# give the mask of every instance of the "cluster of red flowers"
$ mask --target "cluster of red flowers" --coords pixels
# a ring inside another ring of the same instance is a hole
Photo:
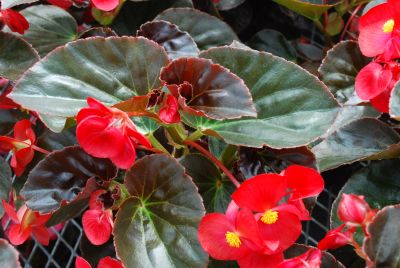
[[[374,57],[373,61],[366,66],[361,70],[356,78],[355,88],[358,96],[363,100],[370,101],[373,106],[378,110],[385,113],[389,112],[389,101],[391,93],[395,85],[400,78],[400,66],[395,59],[400,58],[400,2],[397,0],[388,0],[387,2],[376,6],[372,8],[364,15],[360,18],[359,25],[359,44],[362,54],[368,57]]]
[[[358,228],[362,228],[365,236],[369,236],[367,229],[368,224],[370,224],[377,211],[372,209],[371,209],[368,203],[364,200],[364,196],[360,196],[352,194],[343,194],[340,202],[338,206],[338,218],[345,223],[336,228],[329,231],[323,239],[318,243],[318,248],[322,250],[331,249],[335,249],[349,244],[353,246],[358,255],[368,261],[368,257],[362,250],[362,249],[354,239],[354,235]]]
[[[255,268],[260,267],[274,267],[287,268],[298,262],[306,261],[311,267],[319,267],[321,255],[320,250],[313,249],[297,258],[284,261],[282,252],[293,245],[300,235],[302,227],[301,221],[310,219],[310,215],[303,202],[304,198],[317,195],[324,189],[324,181],[318,172],[312,169],[296,165],[292,165],[279,174],[262,174],[247,180],[232,194],[232,201],[225,214],[213,213],[206,215],[202,220],[199,226],[199,240],[204,250],[214,258],[220,260],[236,260],[241,267]],[[311,266],[312,262],[317,265]]]

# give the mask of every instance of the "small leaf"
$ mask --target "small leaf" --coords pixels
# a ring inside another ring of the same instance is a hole
[[[164,49],[148,39],[140,37],[110,37],[105,39],[100,37],[79,40],[59,48],[40,61],[27,71],[23,77],[17,83],[10,97],[26,108],[38,112],[45,124],[55,132],[60,132],[64,126],[66,118],[75,116],[80,109],[87,106],[86,99],[91,96],[108,105],[117,103],[137,95],[146,95],[149,90],[159,87],[160,83],[158,78],[160,69],[168,63],[168,59]]]
[[[86,153],[78,146],[72,147],[67,147],[61,150],[50,153],[32,169],[24,186],[20,193],[25,198],[27,207],[43,214],[54,211],[59,208],[62,202],[69,202],[76,199],[81,192],[82,192],[90,179],[93,186],[93,179],[98,179],[103,183],[109,181],[115,177],[117,172],[116,168],[109,159],[94,158]],[[79,198],[87,198],[90,192],[79,195]]]
[[[225,178],[222,178],[221,174],[215,164],[200,154],[189,154],[180,159],[180,163],[185,167],[186,171],[193,179],[196,184],[199,188],[199,192],[203,197],[207,213],[216,212],[225,213],[226,210],[231,200],[231,195],[234,191],[236,189],[232,182]]]
[[[77,24],[74,18],[66,11],[58,7],[50,5],[37,5],[26,8],[20,12],[26,18],[30,25],[29,29],[21,36],[37,50],[41,56],[44,56],[57,47],[65,44],[76,39],[77,33]]]
[[[35,50],[31,45],[21,38],[9,33],[0,32],[0,76],[12,80],[16,80],[29,68],[36,62],[39,60],[39,56]]]
[[[118,36],[111,28],[105,27],[94,27],[89,29],[88,29],[81,33],[79,35],[78,39],[82,39],[92,37],[107,37]]]
[[[345,266],[338,261],[329,253],[323,250],[322,255],[321,264],[320,268],[345,268]],[[296,257],[302,254],[303,254],[313,247],[308,246],[300,244],[295,244],[292,246],[284,252],[285,259],[292,258]]]
[[[164,11],[155,18],[155,20],[163,20],[168,21],[178,26],[180,30],[187,32],[191,35],[198,46],[202,50],[212,47],[224,45],[229,45],[233,40],[237,40],[239,39],[229,25],[215,17],[203,12],[194,9],[186,8],[173,8]]]
[[[342,17],[336,12],[333,12],[329,14],[328,19],[328,23],[325,30],[329,35],[333,36],[337,35],[341,32],[344,25],[344,21]]]
[[[191,36],[187,33],[182,31],[175,25],[166,21],[151,21],[153,22],[148,22],[142,25],[138,31],[136,36],[142,36],[154,41],[163,47],[166,51],[170,59],[174,60],[181,57],[196,57],[200,52],[196,44]]]
[[[257,116],[249,89],[247,87],[241,79],[227,69],[208,60],[199,58],[182,58],[172,62],[162,69],[160,76],[161,80],[165,81],[167,85],[187,85],[188,88],[179,89],[179,92],[172,92],[175,96],[179,94],[179,103],[184,110],[189,110],[189,113],[193,109],[197,112],[201,112],[204,116],[215,119],[238,118],[245,116],[250,117],[255,117]],[[185,109],[187,104],[190,109]]]
[[[165,155],[150,155],[138,160],[126,175],[125,182],[127,189],[132,196],[123,203],[116,216],[114,231],[114,240],[117,254],[121,259],[125,267],[161,267],[165,268],[174,267],[206,267],[209,258],[203,251],[198,241],[197,234],[197,228],[200,220],[204,214],[204,207],[196,186],[188,175],[184,173],[184,168],[174,159]]]
[[[13,246],[9,244],[7,240],[3,239],[0,238],[0,267],[20,268],[22,267],[18,259],[19,259],[19,253]]]
[[[357,99],[356,102],[362,102],[357,96],[354,89],[355,79],[358,73],[370,60],[366,57],[362,55],[357,42],[352,41],[343,41],[335,46],[327,52],[327,54],[318,70],[321,75],[323,81],[329,88],[339,102],[344,103],[352,99]]]
[[[342,1],[337,0],[335,1],[315,0],[272,0],[275,2],[286,7],[287,8],[295,12],[312,20],[318,20],[324,12],[325,12],[336,5]],[[328,3],[333,2],[332,5]]]
[[[363,248],[365,252],[371,260],[374,267],[396,268],[400,267],[400,250],[398,238],[400,237],[400,205],[386,207],[379,211],[370,225],[368,225],[367,229],[370,235],[364,242]]]
[[[0,158],[0,201],[4,199],[4,200],[8,201],[9,199],[9,193],[11,192],[12,188],[12,175],[10,167],[8,163],[1,157]],[[2,217],[4,213],[4,209],[2,205],[0,205],[0,218]]]
[[[389,149],[394,144],[400,143],[400,135],[395,132],[392,128],[376,119],[370,118],[364,118],[352,122],[338,129],[321,142],[311,149],[315,155],[317,160],[318,166],[321,171],[325,171],[346,164],[352,163],[360,160],[383,152]]]

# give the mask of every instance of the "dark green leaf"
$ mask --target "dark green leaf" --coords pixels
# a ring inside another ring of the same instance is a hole
[[[389,106],[389,110],[391,117],[395,118],[396,120],[400,120],[400,83],[397,83],[391,93]]]
[[[339,0],[335,1],[313,0],[272,0],[275,2],[286,7],[287,8],[295,12],[312,20],[318,20],[324,12],[325,12],[336,4],[340,2]],[[334,2],[330,4],[329,5],[330,2]]]
[[[122,205],[116,216],[114,232],[114,239],[117,254],[126,267],[161,267],[165,268],[174,267],[205,267],[208,261],[207,255],[203,251],[198,241],[197,234],[197,228],[200,220],[204,214],[204,207],[200,196],[195,185],[190,177],[184,172],[184,168],[174,159],[165,155],[151,155],[138,160],[132,168],[126,175],[125,182],[127,188],[132,197],[126,200]]]
[[[215,17],[203,12],[194,9],[186,8],[173,8],[165,11],[158,15],[155,19],[168,21],[178,26],[180,30],[187,32],[191,35],[201,50],[216,46],[229,45],[234,40],[238,40],[238,38],[229,25]]]
[[[33,3],[38,1],[40,0],[2,0],[1,3],[1,7],[4,11],[4,9],[8,9],[18,5]]]
[[[83,212],[83,211],[87,206],[89,202],[89,198],[84,198],[80,199],[74,200],[67,204],[63,205],[53,213],[51,217],[46,223],[46,227],[54,226],[60,223],[65,222],[76,217]]]
[[[336,130],[324,140],[311,149],[316,157],[319,169],[322,171],[328,170],[342,165],[352,163],[357,161],[383,152],[391,148],[391,146],[400,142],[400,135],[390,127],[377,119],[369,118],[364,118],[352,122]]]
[[[28,70],[18,82],[10,96],[14,100],[26,108],[38,112],[46,125],[54,131],[61,132],[67,117],[73,117],[83,107],[87,106],[86,99],[92,97],[107,104],[113,104],[130,98],[136,95],[145,95],[150,90],[159,86],[160,82],[158,78],[160,69],[168,63],[168,59],[164,49],[153,42],[141,37],[110,37],[105,39],[100,37],[79,40],[57,49]]]
[[[388,206],[378,212],[373,221],[367,228],[370,235],[364,242],[364,250],[373,263],[373,267],[396,268],[400,267],[400,249],[399,245],[400,229],[400,204],[395,206]]]
[[[9,244],[7,240],[3,239],[0,238],[0,267],[8,268],[20,268],[22,267],[18,259],[19,257],[19,253],[13,246]]]
[[[8,110],[4,109],[0,109],[0,135],[10,135],[13,130],[15,123],[23,119],[29,119],[29,115],[28,114],[23,112],[18,109]]]
[[[57,47],[65,44],[76,39],[77,35],[77,24],[74,18],[66,11],[58,7],[51,5],[37,5],[26,8],[20,12],[26,18],[30,25],[29,29],[24,34],[22,37],[31,44],[38,51],[41,56],[44,56]]]
[[[216,7],[220,10],[222,11],[226,10],[229,10],[237,7],[246,1],[247,0],[220,0],[216,3]]]
[[[352,99],[357,99],[358,102],[363,102],[356,96],[354,88],[355,80],[358,73],[370,60],[366,57],[362,55],[357,42],[352,41],[344,41],[334,46],[328,53],[318,70],[321,75],[322,80],[330,89],[340,103],[344,103]]]
[[[81,39],[92,37],[97,37],[95,36],[102,37],[106,37],[117,36],[117,35],[111,28],[105,27],[93,27],[81,33],[80,33],[78,38]]]
[[[216,212],[225,213],[228,206],[231,201],[231,195],[236,188],[234,186],[228,179],[221,177],[221,174],[215,164],[201,154],[187,154],[179,161],[185,168],[187,173],[191,176],[196,184],[199,188],[199,191],[203,198],[207,212]]]
[[[30,208],[41,213],[48,213],[54,211],[59,208],[62,202],[69,202],[77,198],[87,198],[90,193],[80,194],[86,187],[93,188],[93,179],[98,179],[102,183],[109,181],[115,177],[117,172],[116,168],[109,159],[94,158],[86,153],[78,146],[72,147],[67,147],[61,150],[53,152],[48,155],[33,168],[28,177],[27,181],[22,189],[21,194],[26,201],[26,205]],[[90,186],[87,185],[89,180]]]
[[[21,38],[9,33],[0,32],[0,76],[12,80],[16,80],[29,68],[36,62],[39,60],[39,56],[35,50],[33,49],[31,45]]]
[[[320,268],[345,268],[345,266],[338,261],[329,253],[325,251],[322,254],[322,260]],[[294,258],[302,254],[303,254],[313,247],[308,246],[300,244],[295,244],[292,246],[284,252],[285,259],[292,258]]]
[[[12,186],[12,175],[10,167],[8,163],[1,157],[0,158],[0,201],[4,199],[6,201],[8,201],[9,197],[9,193],[11,192]],[[0,205],[0,218],[2,217],[4,213],[4,209],[2,205]]]
[[[251,91],[258,115],[257,119],[248,119],[215,121],[204,118],[196,117],[186,118],[189,124],[210,134],[216,134],[220,136],[229,144],[244,145],[251,147],[261,147],[265,145],[276,148],[301,146],[309,143],[328,130],[335,117],[339,106],[327,89],[317,78],[298,66],[281,58],[272,55],[268,53],[227,47],[210,49],[200,55],[210,59],[214,62],[220,64],[229,69],[243,79]]]
[[[264,29],[255,34],[247,43],[247,45],[256,50],[262,51],[269,52],[277,56],[279,56],[291,61],[296,61],[296,51],[292,44],[287,40],[283,34],[275,30],[271,29]]]
[[[180,30],[177,26],[166,21],[154,21],[145,23],[141,26],[137,33],[138,36],[142,36],[154,41],[163,47],[166,51],[170,59],[174,60],[181,57],[195,57],[199,55],[199,50],[196,44],[191,36],[187,33]]]

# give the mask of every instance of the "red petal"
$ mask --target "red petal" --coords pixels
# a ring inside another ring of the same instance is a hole
[[[294,191],[291,197],[292,200],[295,200],[304,198],[318,195],[323,191],[324,187],[324,181],[322,177],[316,170],[309,168],[297,165],[291,165],[281,173],[287,178],[288,186],[290,188]]]
[[[236,220],[236,229],[240,236],[244,238],[243,242],[248,248],[252,250],[257,251],[269,250],[269,248],[265,248],[265,246],[260,234],[257,223],[253,214],[249,209],[243,208],[238,212]]]
[[[1,10],[1,16],[2,14],[5,23],[13,32],[17,32],[20,34],[24,34],[24,33],[29,27],[29,23],[25,18],[24,16],[19,13],[11,9]]]
[[[112,215],[109,210],[105,211],[97,210],[87,210],[82,217],[82,222],[84,231],[87,237],[92,244],[97,245],[101,245],[105,243],[109,240],[112,231],[112,227],[110,223],[110,216],[112,219]]]
[[[119,154],[125,145],[124,144],[124,137],[120,130],[110,125],[110,120],[102,117],[96,116],[89,116],[80,122],[77,127],[76,132],[77,138],[79,143],[84,150],[88,153],[96,157],[103,158],[108,158],[113,157]]]
[[[240,267],[241,268],[276,268],[278,264],[280,264],[283,260],[283,255],[284,254],[280,253],[273,255],[265,255],[259,254],[256,252],[252,252],[248,254],[245,257],[241,258],[237,261]]]
[[[340,220],[346,223],[349,223],[357,225],[361,225],[364,221],[371,210],[368,203],[364,200],[364,196],[359,196],[352,194],[346,194],[344,193],[341,198],[338,208],[338,216]]]
[[[342,231],[345,226],[345,223],[337,228],[330,230],[322,240],[318,243],[318,247],[320,250],[335,249],[346,245],[354,234],[356,230],[355,228],[347,230],[348,231],[342,232]]]
[[[216,213],[212,213],[207,215],[201,220],[198,231],[199,239],[200,243],[204,250],[214,258],[220,260],[235,260],[249,253],[250,251],[243,243],[237,248],[229,246],[226,240],[226,232],[236,232],[235,226],[228,219],[224,214]]]
[[[32,144],[33,143],[36,141],[36,136],[32,128],[31,122],[29,120],[25,119],[26,120],[22,120],[16,123],[14,127],[14,136],[17,140],[21,141],[30,140]]]
[[[392,88],[386,90],[379,95],[370,100],[371,105],[380,112],[384,113],[388,113],[389,111],[389,104],[391,92],[394,89]]]
[[[169,94],[166,99],[165,103],[159,111],[159,115],[160,119],[166,123],[179,123],[181,119],[180,118],[178,101],[177,100],[173,95]]]
[[[13,155],[10,164],[13,169],[16,176],[18,176],[22,175],[25,170],[26,166],[32,161],[34,156],[34,152],[32,148],[30,147],[16,151]]]
[[[296,213],[300,220],[302,221],[306,221],[311,219],[310,214],[310,213],[305,206],[303,200],[293,200],[289,199],[287,204],[293,206],[297,208],[298,212]]]
[[[319,249],[312,248],[308,250],[308,251],[301,255],[297,257],[285,260],[281,264],[276,267],[278,268],[320,268],[321,263],[322,253]]]
[[[117,260],[110,257],[105,257],[101,259],[98,264],[98,268],[124,268],[124,266]]]
[[[372,62],[363,68],[358,74],[356,78],[355,87],[357,95],[363,100],[369,100],[377,96],[386,90],[387,90],[392,80],[392,73],[390,70],[384,69],[382,65],[378,63]]]
[[[2,204],[5,212],[14,222],[19,223],[19,220],[16,212],[14,208],[14,207],[9,204],[3,199],[2,200]]]
[[[45,246],[46,246],[49,244],[50,238],[50,234],[46,227],[42,226],[37,226],[39,227],[34,227],[32,228],[32,232],[35,237],[38,241],[39,243]]]
[[[39,212],[35,212],[35,216],[36,218],[34,222],[33,221],[32,226],[37,226],[35,227],[45,225],[49,219],[50,219],[52,215],[51,213],[42,215],[39,214]]]
[[[1,151],[5,153],[11,150],[15,147],[14,144],[15,142],[19,142],[17,140],[6,136],[0,136],[0,151]]]
[[[88,98],[87,101],[89,107],[85,108],[83,108],[78,112],[77,117],[77,121],[78,123],[84,119],[89,116],[96,115],[102,117],[108,116],[112,116],[112,112],[111,109],[104,105],[100,102],[95,99],[91,98]]]
[[[92,268],[90,264],[83,258],[79,256],[77,256],[75,262],[75,268]]]
[[[92,0],[93,5],[98,9],[104,11],[110,11],[114,9],[118,6],[119,2],[119,0]]]
[[[67,9],[72,6],[72,1],[70,0],[46,0],[51,4],[57,6],[63,9]]]
[[[31,233],[31,228],[29,225],[26,229],[22,229],[22,226],[19,224],[13,224],[7,231],[7,235],[12,245],[20,245],[24,243],[29,237]]]
[[[130,169],[133,165],[135,161],[136,157],[136,150],[133,143],[128,137],[124,137],[123,147],[119,154],[115,155],[115,156],[110,158],[113,163],[119,168],[124,169]]]
[[[139,132],[135,129],[132,129],[132,127],[127,127],[126,130],[127,135],[132,139],[135,143],[140,144],[148,148],[152,148],[152,144],[151,143],[147,138],[147,137]]]
[[[102,210],[104,207],[102,202],[98,199],[100,195],[101,195],[107,192],[106,190],[100,189],[102,190],[97,190],[92,193],[91,192],[89,203],[89,208],[92,210]]]
[[[236,203],[240,207],[246,207],[254,211],[263,212],[276,206],[281,199],[285,196],[287,187],[287,182],[285,177],[275,174],[262,174],[249,179],[242,183],[238,189],[232,194],[232,198]]]

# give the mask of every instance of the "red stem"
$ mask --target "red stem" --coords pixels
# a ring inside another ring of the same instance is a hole
[[[237,188],[241,185],[240,184],[239,182],[227,168],[212,154],[207,150],[198,144],[194,142],[189,140],[186,140],[182,142],[185,144],[191,146],[195,148],[199,151],[206,156],[218,166],[225,174]]]
[[[160,154],[164,153],[164,152],[155,148],[149,148],[144,146],[138,145],[137,148],[140,149],[144,150],[158,154]]]
[[[352,13],[344,28],[340,37],[339,41],[342,41],[344,38],[351,23],[358,12],[362,6],[362,4],[358,6],[357,6]]]
[[[33,149],[44,154],[50,154],[50,152],[33,144],[34,145],[30,145],[32,149]]]

